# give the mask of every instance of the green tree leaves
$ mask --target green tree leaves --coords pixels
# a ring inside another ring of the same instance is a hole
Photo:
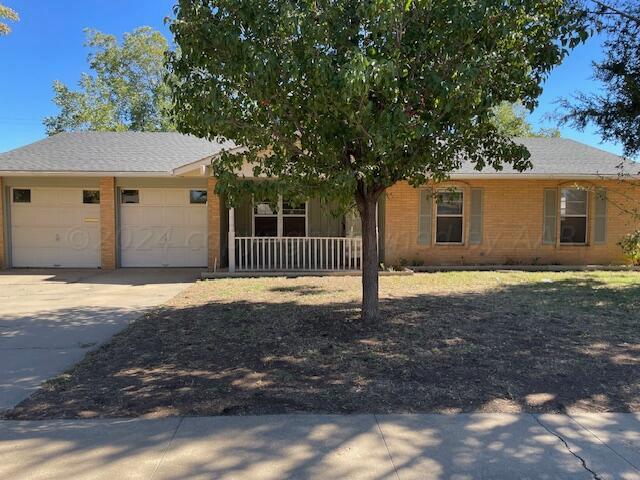
[[[162,34],[148,27],[142,27],[125,34],[121,46],[115,36],[88,29],[86,46],[92,50],[89,56],[89,64],[92,74],[82,73],[78,90],[72,90],[60,82],[54,82],[54,103],[60,107],[60,114],[43,120],[48,134],[74,130],[119,131],[129,130],[144,131],[165,131],[175,129],[170,113],[170,90],[165,80],[166,70],[164,62],[168,47],[167,42]]]
[[[595,78],[601,81],[604,86],[602,93],[581,93],[574,98],[563,100],[564,114],[561,120],[583,130],[589,124],[595,124],[604,140],[617,141],[622,143],[626,155],[633,157],[640,155],[640,5],[635,1],[621,0],[593,1],[596,7],[592,20],[595,27],[607,35],[604,45],[606,53],[605,59],[594,64]]]
[[[527,119],[527,111],[520,102],[513,103],[507,102],[503,102],[493,108],[493,123],[500,134],[512,137],[559,137],[560,133],[558,129],[543,129],[536,131]]]
[[[430,179],[443,180],[466,159],[480,169],[489,166],[499,169],[507,162],[519,170],[527,169],[529,153],[494,125],[494,106],[520,100],[527,109],[535,107],[544,78],[585,35],[583,12],[573,0],[365,0],[178,0],[171,28],[181,52],[169,55],[177,129],[202,137],[231,139],[247,148],[243,156],[224,155],[213,164],[219,187],[234,201],[238,193],[274,187],[357,204],[363,224],[364,260],[364,316],[376,316],[377,302],[377,263],[375,243],[375,203],[385,189],[403,179],[416,186]],[[243,182],[235,175],[244,159],[253,165],[255,174],[277,180],[270,182]]]

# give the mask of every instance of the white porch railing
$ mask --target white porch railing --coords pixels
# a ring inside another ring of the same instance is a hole
[[[230,257],[230,262],[234,261],[235,271],[341,271],[362,270],[362,239],[358,237],[235,237],[234,247],[234,255]]]

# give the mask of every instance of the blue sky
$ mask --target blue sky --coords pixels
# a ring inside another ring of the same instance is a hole
[[[83,29],[89,27],[119,36],[139,26],[147,25],[160,30],[170,37],[163,18],[172,14],[173,0],[37,0],[3,0],[3,3],[17,10],[22,20],[14,24],[12,34],[0,38],[0,64],[2,68],[0,75],[0,153],[45,137],[42,119],[57,112],[52,102],[52,82],[58,79],[74,88],[82,71],[88,71],[86,60],[88,51],[83,47],[84,39]],[[554,70],[547,81],[539,106],[529,117],[536,127],[555,126],[544,117],[558,108],[554,105],[558,98],[571,96],[578,91],[592,91],[599,87],[592,79],[591,61],[601,57],[600,38],[595,38],[572,52],[562,65]],[[561,129],[562,135],[618,154],[622,151],[619,145],[609,143],[603,144],[593,128],[583,132],[565,127]]]

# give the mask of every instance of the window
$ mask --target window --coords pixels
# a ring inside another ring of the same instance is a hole
[[[254,236],[261,237],[273,237],[278,236],[278,213],[274,206],[273,206],[267,202],[259,202],[254,205]]]
[[[306,203],[297,203],[289,201],[284,201],[280,198],[277,206],[266,202],[260,202],[254,203],[253,220],[254,232],[254,236],[263,237],[273,237],[277,236],[292,237],[305,237],[307,234],[307,217],[306,219],[307,208]]]
[[[191,190],[190,193],[190,203],[193,204],[206,204],[207,202],[207,191],[205,190]]]
[[[139,190],[122,190],[121,193],[121,203],[126,204],[138,204],[139,202]]]
[[[586,244],[587,238],[587,222],[588,200],[588,192],[585,190],[574,188],[561,189],[560,204],[560,214],[561,218],[560,235],[560,243],[569,244]]]
[[[16,203],[30,203],[31,201],[31,190],[29,189],[13,189],[13,202]]]
[[[306,203],[295,203],[287,201],[282,201],[282,235],[285,237],[306,237]]]
[[[463,196],[462,192],[454,191],[442,191],[437,193],[436,200],[436,243],[455,243],[459,244],[463,243]]]
[[[83,190],[83,203],[86,204],[99,204],[100,202],[100,194],[99,190]]]

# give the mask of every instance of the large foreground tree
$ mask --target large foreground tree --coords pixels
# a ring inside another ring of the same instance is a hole
[[[636,0],[586,0],[586,5],[590,10],[590,17],[593,24],[604,36],[603,46],[605,54],[602,60],[594,63],[594,77],[602,83],[602,90],[596,93],[582,92],[572,99],[566,99],[561,103],[566,110],[562,120],[582,130],[590,124],[595,125],[604,140],[615,141],[622,143],[626,156],[635,157],[640,156],[640,3]]]
[[[161,33],[149,27],[142,27],[124,35],[121,45],[115,36],[88,29],[86,46],[92,49],[88,59],[92,74],[82,73],[78,90],[73,90],[57,80],[54,84],[54,103],[61,109],[57,115],[45,118],[44,124],[49,135],[64,131],[90,130],[97,131],[160,131],[173,130],[174,126],[170,114],[171,96],[166,81],[165,57],[168,47],[167,41]]]
[[[501,103],[521,100],[526,108],[533,108],[541,91],[540,85],[552,67],[560,63],[570,48],[586,38],[580,13],[566,0],[284,0],[178,0],[171,28],[181,52],[172,55],[169,67],[174,78],[174,108],[178,129],[198,136],[230,138],[247,149],[243,157],[226,155],[214,163],[219,189],[235,199],[241,182],[235,174],[244,160],[254,164],[254,174],[275,179],[270,182],[249,182],[251,189],[280,189],[291,194],[311,193],[356,204],[362,221],[363,249],[363,319],[378,318],[378,258],[376,236],[376,204],[386,188],[404,179],[415,185],[444,179],[466,159],[479,169],[489,166],[499,169],[506,162],[521,171],[529,166],[527,150],[497,130],[492,121],[492,109]]]

